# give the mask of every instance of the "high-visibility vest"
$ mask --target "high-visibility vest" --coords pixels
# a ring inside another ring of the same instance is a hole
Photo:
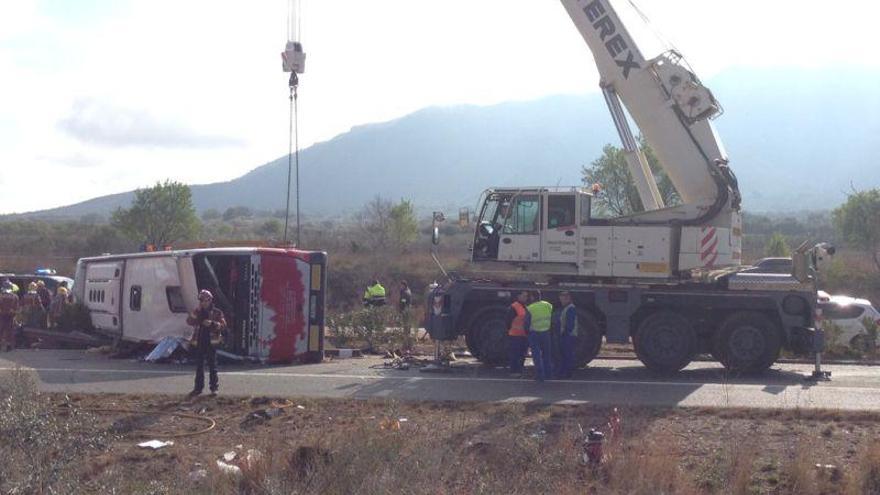
[[[365,299],[386,298],[386,293],[385,288],[380,284],[375,284],[375,285],[368,287],[365,292],[364,297]]]
[[[572,304],[568,304],[559,314],[559,330],[560,334],[565,334],[565,326],[569,312],[575,312],[574,321],[574,326],[571,333],[572,336],[577,336],[579,328],[578,327],[578,320],[576,307]]]
[[[526,316],[526,308],[518,301],[513,302],[510,307],[515,311],[516,315],[513,320],[510,328],[508,332],[508,336],[522,337],[526,336],[525,322]]]
[[[551,326],[551,321],[553,309],[552,305],[548,302],[542,300],[531,304],[527,308],[527,309],[531,316],[531,326],[530,330],[534,332],[544,332],[549,330]]]

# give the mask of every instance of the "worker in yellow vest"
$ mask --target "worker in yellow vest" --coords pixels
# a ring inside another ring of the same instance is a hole
[[[553,311],[553,305],[542,299],[540,291],[536,291],[532,303],[528,305],[526,319],[529,346],[531,350],[533,362],[535,369],[535,379],[540,382],[553,377],[553,372],[550,329]]]
[[[374,279],[371,285],[366,288],[363,298],[364,305],[368,307],[373,307],[384,306],[386,303],[386,289],[380,284],[378,279]]]
[[[520,377],[523,371],[525,358],[529,346],[526,328],[526,320],[528,312],[526,306],[529,301],[529,295],[527,291],[521,291],[508,309],[507,318],[508,338],[509,360],[509,365],[511,376]]]

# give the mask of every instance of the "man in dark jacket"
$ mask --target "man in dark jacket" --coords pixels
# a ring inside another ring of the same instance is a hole
[[[19,308],[19,298],[14,294],[12,282],[4,281],[0,287],[0,350],[7,351],[11,351],[14,347],[14,320]]]
[[[190,342],[196,349],[196,358],[197,364],[194,390],[188,395],[195,396],[201,394],[204,388],[204,366],[206,360],[209,370],[209,385],[212,396],[216,395],[219,388],[219,380],[216,365],[216,346],[220,345],[223,331],[226,327],[226,322],[222,311],[213,305],[213,295],[207,289],[199,292],[199,308],[188,316],[187,323],[195,328]]]

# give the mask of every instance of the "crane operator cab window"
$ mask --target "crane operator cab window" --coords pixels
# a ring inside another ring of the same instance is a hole
[[[568,229],[573,228],[577,225],[576,214],[576,199],[573,193],[563,195],[550,195],[548,198],[548,218],[547,229]]]
[[[525,238],[538,239],[541,226],[541,204],[539,195],[535,194],[497,193],[489,194],[483,206],[474,240],[473,260],[520,259],[524,256],[531,259],[533,254],[537,257],[536,250],[530,250],[527,254],[519,253],[518,246],[524,243],[516,240]],[[524,244],[531,244],[530,240]]]
[[[537,195],[521,195],[514,198],[507,212],[507,216],[503,225],[502,233],[510,235],[525,234],[538,234],[540,213],[539,199]]]

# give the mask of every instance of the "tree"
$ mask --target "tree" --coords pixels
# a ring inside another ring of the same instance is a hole
[[[270,218],[260,225],[260,226],[257,230],[258,234],[264,237],[277,237],[282,234],[283,224],[279,220],[274,218]]]
[[[846,241],[855,247],[868,251],[871,255],[876,268],[880,272],[880,188],[866,191],[855,191],[849,195],[845,203],[833,211],[833,223]]]
[[[249,208],[245,206],[234,206],[226,209],[223,214],[222,217],[224,221],[230,221],[237,218],[251,218],[253,215],[253,211]]]
[[[607,144],[603,149],[603,154],[589,165],[582,168],[583,183],[587,185],[601,184],[601,191],[594,200],[594,205],[598,210],[600,214],[611,216],[624,216],[644,210],[638,191],[628,167],[623,149]],[[657,182],[658,189],[664,202],[667,206],[678,204],[681,200],[668,176],[660,166],[659,160],[643,138],[639,138],[640,147],[644,153]]]
[[[402,200],[396,204],[377,195],[372,201],[365,205],[359,215],[359,221],[365,244],[373,249],[388,249],[393,248],[397,250],[404,249],[418,237],[418,223],[416,218],[413,204],[408,200]]]
[[[195,238],[199,232],[200,224],[193,207],[190,187],[181,183],[167,180],[150,188],[135,190],[135,197],[130,208],[126,209],[120,208],[113,212],[111,223],[129,238],[138,242],[144,242],[159,247],[172,244],[176,241]]]
[[[390,221],[391,237],[395,244],[400,249],[405,248],[417,238],[418,234],[418,224],[413,205],[410,200],[402,200],[397,205],[393,206],[390,212],[391,222]]]
[[[201,216],[202,220],[207,221],[216,220],[222,218],[220,213],[217,209],[208,209],[203,212]]]
[[[770,238],[765,249],[765,253],[767,257],[791,257],[791,251],[787,243],[785,236],[778,232],[776,232]]]

